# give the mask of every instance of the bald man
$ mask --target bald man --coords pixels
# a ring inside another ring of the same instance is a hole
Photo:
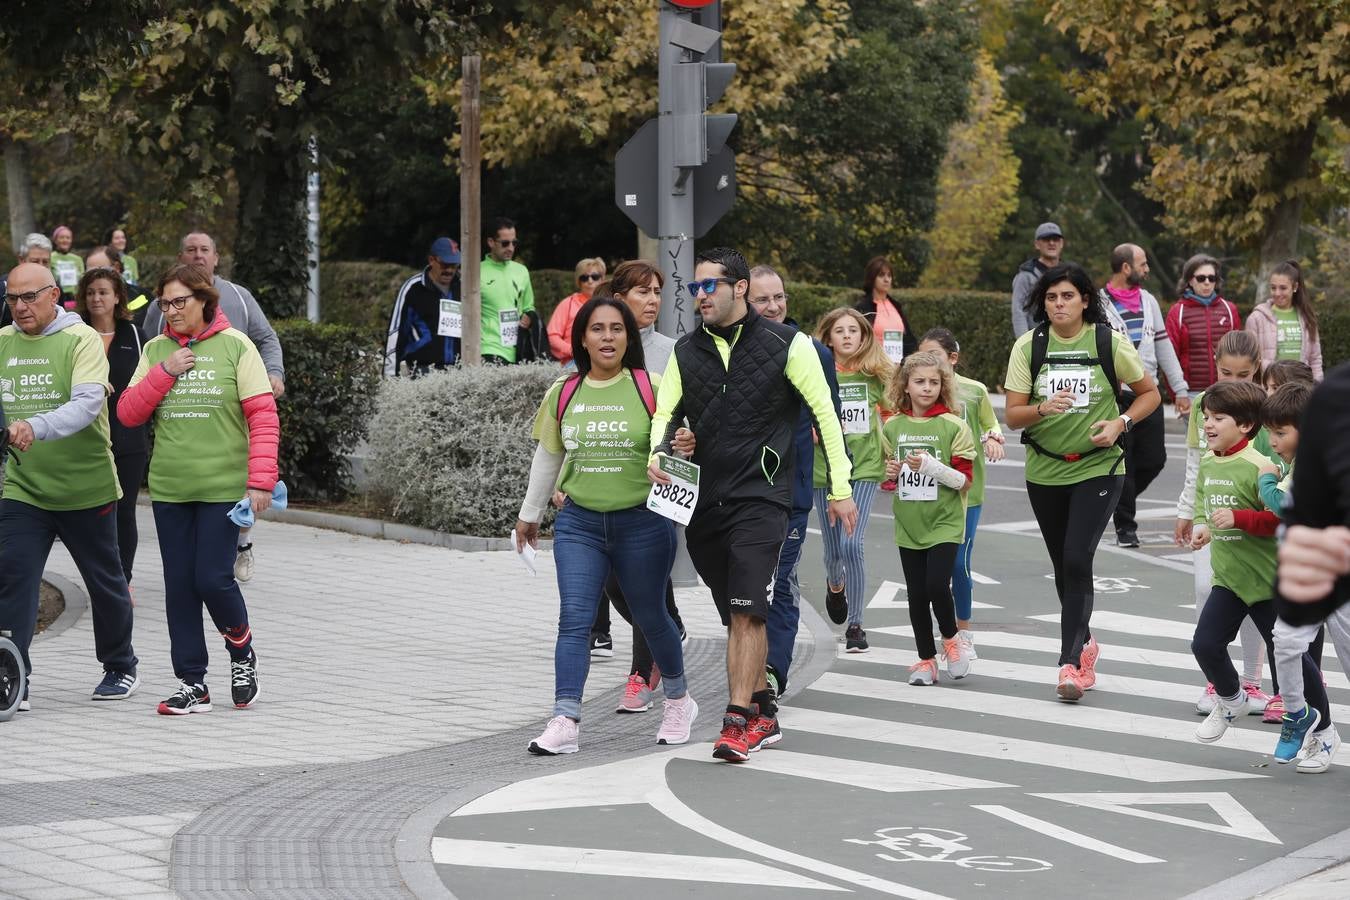
[[[0,399],[10,448],[0,502],[0,628],[11,631],[28,671],[32,671],[29,651],[37,616],[40,580],[54,539],[59,537],[76,562],[89,595],[97,656],[105,675],[91,696],[95,701],[129,698],[138,687],[137,660],[132,647],[132,606],[118,551],[115,504],[121,495],[110,444],[107,404],[109,366],[100,336],[76,314],[60,308],[61,291],[48,267],[26,262],[9,272],[4,300],[13,312],[14,323],[0,329]],[[19,710],[31,708],[26,694]]]

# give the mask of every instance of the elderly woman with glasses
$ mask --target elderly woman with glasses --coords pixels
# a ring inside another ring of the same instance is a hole
[[[122,495],[117,508],[118,548],[124,575],[130,585],[138,541],[136,505],[148,458],[147,430],[144,424],[132,427],[123,425],[116,415],[117,405],[140,361],[142,345],[140,333],[129,307],[125,280],[114,268],[96,267],[87,270],[80,280],[76,292],[76,312],[99,334],[109,365],[109,380],[113,388],[108,403],[111,444]]]
[[[205,682],[208,658],[200,611],[204,605],[225,642],[231,661],[232,701],[237,708],[251,707],[259,697],[257,664],[245,602],[233,572],[239,527],[229,513],[245,497],[256,514],[268,509],[278,477],[277,458],[279,423],[273,393],[260,354],[246,335],[234,329],[219,307],[219,296],[206,269],[178,263],[160,278],[157,303],[165,319],[164,331],[147,343],[139,365],[117,407],[118,416],[126,426],[136,426],[156,417],[155,441],[150,464],[149,486],[163,563],[172,663],[181,687],[157,707],[162,715],[181,715],[212,710],[211,698]]]
[[[601,258],[587,258],[579,261],[575,268],[577,290],[559,303],[550,318],[547,331],[550,350],[555,360],[569,366],[573,361],[573,351],[571,343],[572,328],[578,312],[585,303],[592,298],[597,287],[605,279],[606,265]]]

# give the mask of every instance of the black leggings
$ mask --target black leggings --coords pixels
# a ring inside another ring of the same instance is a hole
[[[640,627],[633,623],[632,615],[618,582],[616,575],[612,569],[603,590],[596,621],[598,626],[602,615],[604,619],[604,633],[608,634],[609,630],[608,608],[611,603],[626,622],[633,626],[632,662],[630,672],[639,674],[650,684],[653,658],[649,647]],[[675,602],[672,583],[668,578],[666,588],[666,608],[679,633],[683,633],[683,625]],[[593,625],[593,631],[600,629]]]
[[[940,543],[929,548],[917,550],[900,547],[899,552],[905,578],[910,619],[919,656],[921,660],[935,659],[937,651],[932,632],[932,618],[936,616],[939,630],[945,640],[955,637],[958,631],[951,585],[951,576],[960,545],[956,543]]]
[[[1058,665],[1078,665],[1083,647],[1090,637],[1089,625],[1094,601],[1093,565],[1097,545],[1111,517],[1122,487],[1123,475],[1103,475],[1070,485],[1041,485],[1027,482],[1027,493],[1053,566],[1056,588],[1061,607],[1061,653]]]

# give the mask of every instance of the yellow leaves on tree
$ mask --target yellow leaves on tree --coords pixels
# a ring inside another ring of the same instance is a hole
[[[1185,238],[1258,253],[1263,266],[1296,255],[1298,229],[1304,200],[1319,190],[1315,157],[1320,122],[1344,122],[1350,114],[1350,2],[1343,0],[1171,0],[1056,0],[1046,22],[1076,33],[1081,49],[1101,56],[1106,64],[1074,81],[1081,101],[1100,111],[1124,107],[1149,122],[1149,149],[1154,165],[1146,192],[1166,207],[1165,224]]]
[[[483,152],[488,164],[510,164],[574,144],[621,143],[638,124],[657,113],[658,5],[627,0],[581,0],[567,16],[554,15],[551,28],[519,23],[505,26],[499,40],[483,47]],[[792,86],[807,75],[823,69],[844,47],[848,12],[846,0],[759,0],[724,5],[723,57],[738,64],[738,72],[720,106],[743,116],[737,128],[755,130],[754,111],[776,108],[786,101]],[[439,76],[429,80],[428,89],[433,99],[450,106],[459,103],[458,60],[446,60]]]
[[[968,288],[975,284],[981,259],[997,239],[1005,222],[1018,206],[1019,164],[1008,137],[1022,115],[1007,103],[999,74],[987,52],[981,51],[977,60],[967,119],[950,130],[948,146],[938,178],[938,205],[933,228],[927,237],[932,253],[929,264],[920,278],[921,287]]]

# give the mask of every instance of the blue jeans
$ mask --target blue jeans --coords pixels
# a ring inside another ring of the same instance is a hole
[[[797,569],[807,532],[810,508],[791,511],[784,541],[781,548],[774,584],[774,598],[766,619],[768,649],[767,662],[778,674],[781,683],[786,683],[793,656],[793,650],[800,619],[800,588]]]
[[[972,616],[973,588],[971,573],[971,565],[974,541],[982,507],[978,505],[966,508],[965,537],[958,550],[951,580],[956,617],[960,621],[969,622]]]
[[[674,560],[676,537],[674,523],[640,506],[607,514],[586,509],[569,500],[556,517],[553,550],[560,596],[559,634],[555,647],[555,697],[554,716],[563,715],[580,721],[582,697],[590,662],[589,635],[603,587],[612,568],[635,620],[645,637],[661,673],[665,697],[675,700],[687,694],[680,634],[666,610],[665,589]]]

